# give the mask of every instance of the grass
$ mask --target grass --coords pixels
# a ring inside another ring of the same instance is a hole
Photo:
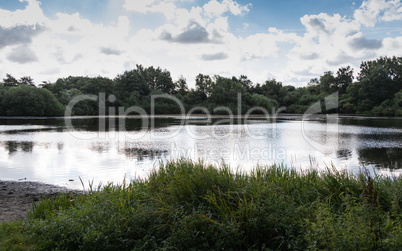
[[[89,190],[83,195],[62,194],[55,199],[45,199],[33,207],[29,215],[29,223],[14,222],[0,225],[0,245],[7,250],[21,243],[22,249],[51,250],[153,250],[157,249],[168,250],[299,250],[402,250],[402,211],[400,207],[402,200],[402,177],[373,177],[366,173],[355,175],[331,167],[324,171],[298,171],[281,166],[257,167],[249,173],[233,172],[227,165],[218,168],[198,162],[180,160],[166,164],[151,174],[148,179],[118,185],[108,184],[93,190],[91,184]]]
[[[28,228],[27,224],[21,221],[16,221],[12,222],[5,222],[0,225],[0,251],[23,250],[29,250],[33,248],[33,244],[28,234]]]

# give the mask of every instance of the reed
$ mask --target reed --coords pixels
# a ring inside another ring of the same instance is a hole
[[[29,226],[27,231],[40,249],[91,249],[106,250],[110,249],[133,250],[175,249],[182,250],[190,249],[205,250],[230,249],[239,250],[255,249],[264,250],[307,250],[332,249],[349,250],[357,248],[376,250],[398,250],[402,245],[401,177],[382,177],[365,172],[355,175],[329,166],[322,171],[314,170],[305,170],[299,171],[279,165],[268,166],[257,166],[247,174],[224,165],[217,167],[200,162],[185,160],[179,160],[162,165],[146,179],[116,184],[105,184],[80,195],[63,194],[54,199],[46,199],[34,206],[29,216]]]

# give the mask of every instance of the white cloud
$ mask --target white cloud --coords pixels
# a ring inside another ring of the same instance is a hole
[[[324,71],[332,70],[335,71],[341,66],[350,65],[355,68],[357,73],[360,61],[370,60],[380,56],[389,55],[390,50],[384,49],[394,42],[389,41],[385,42],[380,38],[367,38],[360,28],[364,19],[366,26],[375,25],[378,16],[380,12],[375,11],[379,1],[376,2],[364,2],[360,8],[355,13],[355,19],[347,19],[337,14],[331,15],[324,13],[317,15],[306,15],[301,18],[301,23],[306,27],[306,32],[303,36],[291,50],[288,55],[289,59],[287,72],[291,72],[295,75],[310,77],[322,75]],[[385,54],[380,54],[385,51],[389,52]],[[357,13],[363,13],[364,15],[356,14]]]
[[[402,47],[402,36],[398,36],[400,37],[392,38],[384,38],[383,41],[383,47],[379,50],[378,54],[381,55],[392,55],[399,56],[401,55]]]
[[[355,20],[362,25],[369,27],[374,27],[378,21],[387,21],[402,20],[402,4],[400,0],[393,0],[389,1],[385,0],[366,0],[368,1],[363,1],[362,5],[355,11],[354,16]]]
[[[402,20],[402,4],[400,0],[395,0],[387,3],[387,7],[384,12],[384,16],[383,14],[382,19],[384,21],[389,21]]]
[[[154,4],[160,2],[157,0],[126,0],[123,6],[126,10],[134,11],[142,13],[144,13],[144,14],[151,10],[151,8]]]
[[[243,6],[239,4],[235,1],[229,0],[224,0],[223,2],[227,5],[230,11],[233,15],[242,15],[248,13],[250,9],[249,10],[249,6],[251,6],[251,3]]]
[[[125,0],[123,7],[129,11],[137,12],[145,14],[148,13],[159,13],[164,14],[168,21],[187,14],[182,12],[186,9],[178,8],[175,4],[175,2],[180,2],[184,0]],[[235,1],[231,0],[222,0],[220,3],[216,0],[210,0],[208,3],[204,4],[202,8],[205,15],[209,17],[220,17],[223,13],[229,12],[234,15],[242,15],[249,12],[249,6],[252,4],[244,5],[239,4]]]
[[[216,1],[218,0],[212,0],[203,6],[203,9],[206,15],[212,17],[219,17],[223,15],[224,13],[229,12],[234,15],[241,15],[245,14],[249,12],[249,5],[241,5],[236,2],[232,0],[224,0],[221,2]]]
[[[171,20],[176,16],[176,12],[178,9],[174,3],[174,2],[181,1],[179,0],[125,0],[123,7],[128,11],[131,11],[140,13],[144,14],[151,13],[160,13],[164,15],[168,19],[166,20]]]
[[[40,7],[40,2],[33,0],[20,0],[20,2],[27,2],[28,4],[24,10],[17,10],[13,12],[6,10],[0,9],[0,18],[1,22],[0,26],[7,28],[14,27],[16,24],[21,25],[25,25],[30,26],[40,24],[38,25],[43,25],[47,20],[42,11]]]
[[[284,42],[289,43],[295,43],[299,40],[298,36],[294,33],[285,33],[274,28],[269,28],[269,32],[265,33],[260,33],[246,37],[245,39],[239,39],[238,50],[242,53],[240,53],[242,61],[247,60],[259,59],[270,58],[270,57],[275,58],[278,56],[281,51],[277,44]]]
[[[203,6],[203,10],[207,13],[208,16],[218,17],[220,16],[228,10],[228,6],[227,5],[223,3],[219,3],[219,2],[215,0],[212,0]]]
[[[96,24],[81,17],[79,13],[71,14],[57,13],[54,19],[49,19],[44,16],[38,2],[30,0],[25,9],[17,10],[13,12],[0,10],[2,16],[7,15],[5,22],[1,22],[0,31],[7,34],[6,39],[0,39],[0,57],[7,59],[8,63],[4,63],[2,74],[11,73],[17,76],[32,75],[37,84],[44,80],[50,80],[54,81],[59,77],[65,77],[69,75],[87,75],[96,76],[106,72],[108,77],[113,77],[123,71],[123,63],[120,58],[110,58],[129,47],[128,40],[130,27],[128,18],[124,16],[119,17],[117,23],[109,25]],[[20,66],[27,63],[31,63],[29,69]],[[1,46],[8,46],[11,48],[1,50]],[[5,23],[10,28],[3,28]],[[14,44],[22,46],[15,47]]]
[[[363,1],[362,5],[355,11],[354,16],[355,20],[359,22],[359,23],[368,27],[373,27],[376,23],[377,22],[377,18],[380,13],[385,1],[383,0],[371,0],[367,1]]]

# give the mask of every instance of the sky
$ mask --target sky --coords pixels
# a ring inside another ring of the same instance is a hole
[[[7,73],[17,78],[31,76],[37,86],[43,81],[55,82],[59,78],[71,76],[100,76],[114,78],[125,71],[135,69],[138,63],[146,67],[154,66],[170,71],[174,82],[183,76],[190,87],[194,87],[194,79],[198,73],[228,77],[245,75],[255,83],[262,83],[273,78],[285,85],[304,86],[313,78],[317,78],[327,71],[335,72],[341,67],[352,66],[357,76],[361,62],[375,59],[384,56],[402,56],[402,0],[288,0],[284,1],[272,0],[67,0],[0,0],[0,79],[5,78]]]

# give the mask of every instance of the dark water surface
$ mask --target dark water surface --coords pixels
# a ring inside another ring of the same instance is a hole
[[[23,179],[81,188],[80,177],[85,181],[94,180],[94,184],[112,182],[122,182],[123,178],[132,179],[145,176],[161,162],[180,158],[201,159],[214,164],[226,163],[234,169],[249,170],[257,165],[283,164],[290,168],[322,168],[333,165],[338,169],[348,169],[355,173],[364,167],[381,174],[400,174],[402,170],[402,118],[335,117],[321,116],[304,119],[300,116],[283,116],[268,120],[256,117],[248,120],[234,118],[216,117],[208,121],[200,116],[187,119],[177,116],[139,119],[139,117],[119,118],[78,117],[67,121],[63,118],[58,119],[0,118],[0,180],[16,180]]]

